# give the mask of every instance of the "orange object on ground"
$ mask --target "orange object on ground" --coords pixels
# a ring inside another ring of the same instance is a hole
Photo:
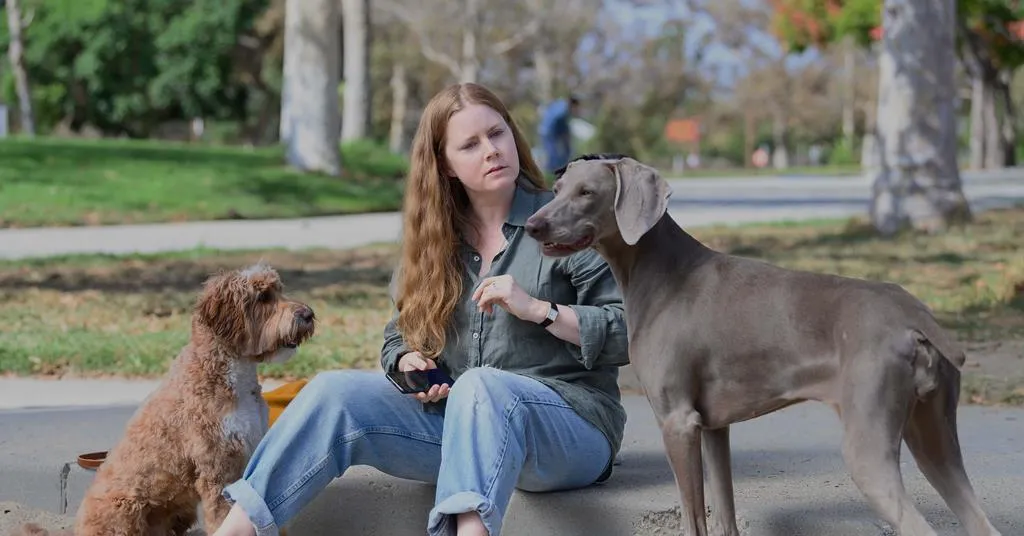
[[[289,382],[269,391],[263,392],[263,397],[267,401],[269,408],[269,423],[271,427],[278,417],[290,402],[309,381],[305,379]]]
[[[284,384],[273,390],[262,393],[269,406],[269,424],[272,425],[288,404],[308,382],[305,378]],[[82,468],[93,470],[97,469],[105,460],[108,451],[90,452],[92,453],[79,454],[77,462]]]

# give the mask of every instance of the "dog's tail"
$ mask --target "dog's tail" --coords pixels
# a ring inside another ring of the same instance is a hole
[[[966,357],[962,349],[957,345],[944,345],[949,340],[941,335],[938,341],[919,330],[911,330],[914,343],[914,350],[913,359],[915,390],[918,398],[923,398],[943,387],[951,387],[955,389],[954,397],[959,396],[960,376],[960,370],[965,361]]]
[[[962,346],[941,326],[932,309],[919,299],[898,285],[894,285],[898,292],[896,297],[905,318],[918,340],[925,339],[929,346],[957,369],[962,369],[966,361],[966,355]]]

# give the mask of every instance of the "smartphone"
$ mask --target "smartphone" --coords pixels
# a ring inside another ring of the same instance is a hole
[[[435,368],[422,371],[418,370],[387,372],[386,375],[390,382],[401,392],[407,394],[423,392],[429,391],[430,387],[434,385],[448,384],[450,388],[454,384],[454,380],[441,368]]]

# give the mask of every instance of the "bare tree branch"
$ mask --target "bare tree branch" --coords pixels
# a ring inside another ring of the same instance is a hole
[[[422,54],[425,58],[446,68],[457,78],[461,78],[462,68],[458,60],[449,55],[439,51],[432,46],[426,34],[422,31],[414,16],[410,15],[404,7],[391,0],[374,0],[378,6],[402,21],[407,28],[415,34],[420,44]]]
[[[422,53],[424,57],[446,68],[456,77],[461,77],[462,69],[458,61],[448,55],[434,49],[430,43],[426,36],[414,30],[419,39]]]
[[[259,39],[250,35],[240,35],[238,42],[239,46],[252,50],[260,50],[263,45]]]
[[[493,54],[502,56],[528,39],[536,35],[540,28],[541,23],[539,19],[533,17],[530,22],[514,35],[496,43],[492,47]]]

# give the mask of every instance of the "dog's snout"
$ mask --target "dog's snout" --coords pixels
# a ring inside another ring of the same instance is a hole
[[[542,236],[547,232],[549,225],[546,219],[540,218],[530,218],[525,225],[525,230],[531,237],[536,238]]]
[[[314,312],[310,307],[306,306],[302,306],[295,311],[295,316],[299,319],[308,322],[312,321],[314,317]]]

